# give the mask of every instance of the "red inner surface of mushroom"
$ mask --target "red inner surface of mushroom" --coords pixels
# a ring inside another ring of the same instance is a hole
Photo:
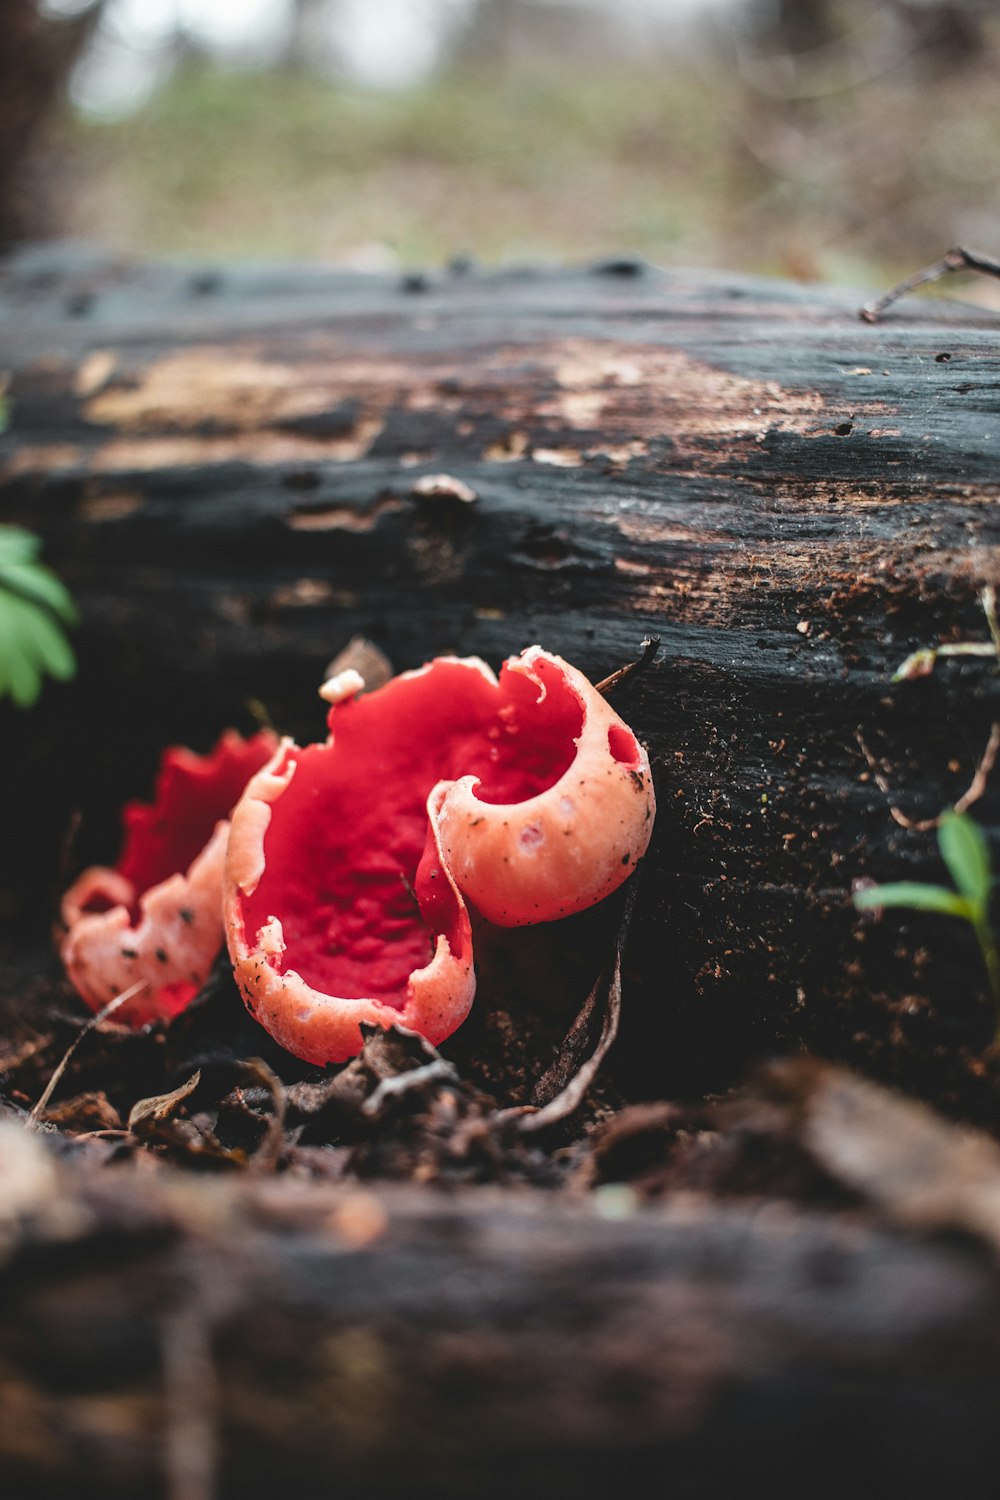
[[[122,903],[113,892],[102,887],[98,887],[95,882],[94,888],[79,903],[79,912],[89,915],[106,913]],[[137,903],[133,910],[130,902],[130,916],[134,924],[138,917]]]
[[[583,723],[583,707],[556,664],[539,658],[533,668],[544,689],[544,698],[536,682],[521,674],[502,669],[496,719],[478,743],[463,744],[446,775],[449,779],[472,774],[480,779],[475,792],[479,800],[493,804],[511,804],[524,801],[553,785],[572,765]]]
[[[205,846],[217,823],[229,815],[251,776],[264,765],[276,748],[276,736],[264,731],[244,741],[235,731],[226,731],[209,754],[202,756],[180,746],[164,751],[156,782],[154,803],[129,802],[122,812],[125,836],[117,870],[134,885],[138,896],[177,872],[185,872]]]
[[[631,768],[638,768],[640,762],[641,754],[638,744],[634,736],[628,728],[622,725],[612,724],[608,731],[608,744],[610,753],[616,761]]]
[[[438,661],[424,671],[395,679],[377,693],[335,706],[329,717],[334,742],[288,751],[297,769],[276,804],[264,841],[265,869],[254,892],[244,900],[244,919],[249,939],[275,915],[281,919],[286,951],[280,964],[297,972],[313,989],[345,998],[374,998],[398,1007],[404,1003],[411,973],[431,962],[435,933],[443,931],[454,953],[460,909],[439,869],[428,831],[426,800],[435,783],[471,774],[481,779],[476,795],[489,803],[518,803],[550,787],[573,764],[584,708],[556,665],[542,660],[534,665],[545,690],[522,673],[502,670],[499,687],[477,669],[457,661]]]

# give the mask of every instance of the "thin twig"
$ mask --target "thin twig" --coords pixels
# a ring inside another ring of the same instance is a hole
[[[894,673],[892,679],[894,683],[930,675],[938,658],[993,658],[1000,668],[1000,623],[997,616],[997,602],[996,591],[993,585],[986,585],[979,595],[991,638],[990,642],[974,641],[963,641],[919,649],[911,654]]]
[[[642,654],[638,659],[615,671],[595,685],[597,691],[605,696],[640,671],[645,669],[656,657],[660,644],[660,636],[646,636],[642,642]]]
[[[273,1108],[263,1140],[250,1161],[250,1168],[256,1172],[276,1171],[285,1143],[285,1122],[287,1110],[287,1097],[283,1082],[273,1070],[260,1058],[246,1059],[243,1065],[246,1074],[268,1089],[271,1095]]]
[[[987,585],[980,594],[980,602],[984,611],[991,638],[990,642],[963,642],[943,645],[913,653],[894,675],[894,682],[931,672],[937,656],[971,656],[994,657],[1000,667],[1000,624],[997,617],[997,599],[994,585]],[[953,811],[961,815],[983,795],[1000,750],[1000,723],[993,722],[986,746],[967,790],[953,805]],[[917,821],[909,819],[896,805],[890,805],[890,814],[901,827],[911,831],[925,832],[937,829],[941,817]],[[856,731],[857,741],[879,788],[888,798],[893,794],[874,757],[868,748],[859,727]],[[1000,262],[996,272],[1000,276]]]
[[[954,804],[954,811],[959,814],[963,813],[984,794],[989,776],[995,764],[1000,747],[1000,723],[994,722],[991,726],[988,742],[968,789]]]
[[[52,1075],[45,1089],[28,1116],[28,1125],[36,1125],[44,1112],[75,1051],[86,1036],[120,1007],[146,986],[147,981],[141,979],[115,997],[85,1024],[67,1050]]]
[[[425,1064],[381,1080],[373,1092],[361,1105],[361,1113],[368,1118],[376,1118],[388,1098],[403,1095],[416,1088],[422,1088],[433,1082],[458,1082],[458,1074],[453,1064],[437,1055],[432,1060]]]
[[[535,1096],[547,1100],[540,1107],[516,1106],[499,1111],[495,1117],[498,1122],[515,1122],[519,1131],[527,1133],[541,1130],[570,1116],[580,1105],[618,1034],[621,1010],[621,969],[624,950],[638,891],[638,878],[634,876],[624,901],[611,964],[600,974],[563,1042],[563,1047],[572,1057],[572,1074],[565,1079],[565,1060],[558,1060],[536,1085]],[[603,1000],[603,1005],[599,1033],[590,1056],[580,1062],[579,1054],[585,1048],[595,1013]]]
[[[980,600],[985,616],[998,662],[1000,665],[1000,622],[997,615],[997,596],[995,587],[991,584],[984,587],[980,595]]]
[[[983,795],[1000,751],[1000,722],[993,722],[987,743],[968,788],[953,805],[953,811],[963,813]],[[940,823],[940,815],[931,819],[915,820],[908,817],[898,806],[890,804],[889,812],[898,825],[909,831],[928,832],[937,829]],[[892,797],[892,791],[875,758],[858,728],[855,733],[855,737],[878,788],[888,797]]]
[[[970,270],[994,277],[1000,278],[1000,260],[959,246],[951,248],[942,259],[906,278],[877,299],[861,308],[858,316],[865,322],[876,323],[893,303],[916,288],[936,281],[953,272]]]

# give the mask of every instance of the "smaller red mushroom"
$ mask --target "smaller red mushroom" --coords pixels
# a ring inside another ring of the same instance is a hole
[[[129,803],[122,814],[126,838],[116,867],[92,867],[84,871],[65,894],[60,911],[65,931],[59,950],[70,979],[89,1007],[96,1013],[125,990],[141,987],[115,1011],[114,1020],[137,1027],[159,1019],[169,1019],[186,1007],[204,983],[222,944],[222,878],[229,825],[226,819],[250,777],[274,751],[277,737],[264,731],[245,741],[234,731],[226,731],[210,754],[202,757],[182,747],[169,748],[162,757],[153,804]]]
[[[341,1062],[361,1049],[361,1021],[408,1026],[436,1044],[462,1023],[476,989],[467,897],[490,922],[510,926],[547,921],[582,910],[608,895],[628,877],[649,843],[655,806],[648,757],[630,730],[582,674],[559,658],[534,646],[504,665],[499,679],[478,659],[439,658],[361,698],[355,676],[327,684],[330,734],[326,742],[301,748],[287,740],[248,785],[234,812],[224,881],[227,938],[238,984],[250,1011],[282,1045],[306,1061]]]

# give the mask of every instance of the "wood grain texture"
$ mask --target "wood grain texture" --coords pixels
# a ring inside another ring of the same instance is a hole
[[[3,874],[8,912],[26,930],[48,922],[59,851],[74,808],[84,810],[76,858],[114,855],[113,811],[124,795],[145,794],[160,745],[183,740],[201,748],[258,700],[281,727],[312,738],[322,727],[315,687],[329,658],[357,631],[375,640],[401,669],[448,650],[498,660],[535,640],[599,678],[636,654],[645,633],[662,636],[661,657],[618,704],[651,748],[661,807],[627,965],[626,1018],[614,1065],[633,1096],[692,1093],[733,1082],[750,1054],[800,1045],[865,1062],[925,1093],[942,1082],[925,1061],[983,1041],[991,1029],[971,940],[953,924],[902,914],[862,927],[847,900],[852,878],[940,875],[932,838],[895,825],[855,736],[859,729],[906,813],[931,817],[966,788],[999,707],[989,664],[942,664],[930,679],[891,687],[890,674],[913,647],[987,634],[976,592],[998,574],[1000,324],[982,310],[912,303],[870,328],[847,293],[749,279],[665,272],[627,261],[576,271],[448,272],[399,280],[296,267],[207,270],[126,263],[57,248],[7,261],[0,284],[0,368],[10,373],[11,422],[0,460],[0,515],[36,529],[82,607],[80,678],[26,718],[4,707],[0,773],[10,796]],[[476,492],[473,502],[419,494],[418,480],[447,474]],[[992,791],[976,810],[991,830],[999,807]]]

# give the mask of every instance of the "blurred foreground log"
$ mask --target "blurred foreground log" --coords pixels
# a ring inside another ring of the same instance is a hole
[[[459,1198],[402,1188],[328,1188],[284,1179],[244,1183],[53,1166],[37,1139],[10,1125],[0,1131],[4,1295],[0,1323],[0,1453],[7,1499],[168,1495],[169,1500],[449,1496],[596,1500],[623,1484],[719,1498],[740,1488],[781,1497],[903,1492],[920,1498],[978,1488],[997,1465],[996,1405],[1000,1395],[1000,1279],[978,1250],[939,1244],[791,1208],[687,1201],[607,1220],[590,1206],[477,1188]]]

